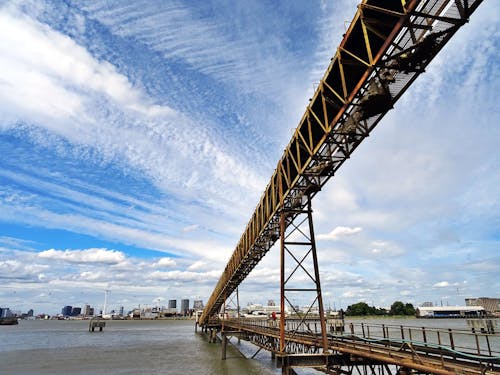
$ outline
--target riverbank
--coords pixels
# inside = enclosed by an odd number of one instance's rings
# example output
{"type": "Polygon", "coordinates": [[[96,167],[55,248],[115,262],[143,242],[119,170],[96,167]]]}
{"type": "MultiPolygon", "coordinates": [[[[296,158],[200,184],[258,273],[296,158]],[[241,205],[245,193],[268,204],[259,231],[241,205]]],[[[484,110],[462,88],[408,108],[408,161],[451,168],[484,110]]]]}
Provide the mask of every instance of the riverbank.
{"type": "Polygon", "coordinates": [[[17,325],[18,323],[18,319],[14,317],[10,318],[11,317],[7,318],[0,318],[0,325],[17,325]]]}

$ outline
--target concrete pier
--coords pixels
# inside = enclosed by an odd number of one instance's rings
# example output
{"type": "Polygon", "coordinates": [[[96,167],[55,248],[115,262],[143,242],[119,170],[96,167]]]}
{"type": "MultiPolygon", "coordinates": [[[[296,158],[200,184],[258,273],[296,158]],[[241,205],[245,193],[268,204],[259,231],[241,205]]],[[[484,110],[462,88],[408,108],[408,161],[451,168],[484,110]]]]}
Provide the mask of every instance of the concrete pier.
{"type": "Polygon", "coordinates": [[[91,319],[89,322],[89,332],[94,332],[96,328],[99,328],[99,331],[102,332],[104,327],[105,327],[106,323],[105,321],[98,319],[91,319]]]}

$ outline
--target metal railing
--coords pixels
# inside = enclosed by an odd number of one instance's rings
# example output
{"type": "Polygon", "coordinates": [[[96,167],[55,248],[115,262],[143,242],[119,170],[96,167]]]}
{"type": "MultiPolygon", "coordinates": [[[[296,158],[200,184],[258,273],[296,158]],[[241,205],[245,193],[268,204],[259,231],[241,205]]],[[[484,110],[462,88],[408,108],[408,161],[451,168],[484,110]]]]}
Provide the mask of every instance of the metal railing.
{"type": "Polygon", "coordinates": [[[483,357],[492,357],[500,360],[500,335],[496,334],[490,334],[464,330],[452,329],[450,328],[446,329],[423,327],[397,325],[379,324],[355,323],[350,322],[345,325],[345,331],[342,333],[337,332],[331,337],[343,337],[347,336],[362,339],[369,342],[410,344],[419,348],[439,349],[448,351],[450,355],[467,356],[478,358],[483,357]]]}
{"type": "MultiPolygon", "coordinates": [[[[473,359],[483,359],[489,357],[500,362],[500,334],[490,334],[477,332],[473,329],[469,331],[457,329],[448,329],[385,324],[359,323],[348,322],[344,324],[343,329],[339,329],[338,320],[328,320],[327,327],[330,340],[353,340],[362,341],[370,345],[395,346],[410,345],[414,349],[430,353],[446,352],[450,357],[469,357],[473,359]]],[[[258,318],[252,318],[230,319],[226,320],[226,324],[244,329],[259,328],[269,330],[278,329],[278,321],[266,317],[258,318]]],[[[308,319],[302,325],[300,318],[286,319],[286,331],[293,332],[298,330],[303,334],[317,335],[321,334],[321,327],[319,319],[308,319]]]]}

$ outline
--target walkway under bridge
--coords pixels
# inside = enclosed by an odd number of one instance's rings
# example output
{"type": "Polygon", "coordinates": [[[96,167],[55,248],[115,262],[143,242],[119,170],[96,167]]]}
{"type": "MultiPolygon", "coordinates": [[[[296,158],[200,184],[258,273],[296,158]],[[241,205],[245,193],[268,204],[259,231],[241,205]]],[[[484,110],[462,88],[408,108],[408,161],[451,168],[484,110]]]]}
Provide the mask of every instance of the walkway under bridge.
{"type": "Polygon", "coordinates": [[[417,373],[450,375],[455,374],[492,374],[500,372],[500,336],[472,331],[383,324],[345,323],[343,319],[331,319],[327,321],[328,335],[328,343],[326,352],[323,346],[320,319],[311,317],[304,322],[302,318],[288,318],[285,333],[285,355],[280,348],[280,330],[276,321],[267,317],[255,318],[238,318],[220,320],[205,331],[220,330],[220,334],[215,341],[222,341],[222,356],[224,360],[227,343],[232,342],[237,349],[239,340],[248,341],[258,348],[256,354],[263,349],[271,353],[271,357],[276,359],[277,366],[282,367],[285,374],[294,374],[294,368],[309,367],[331,374],[402,374],[417,373]]]}

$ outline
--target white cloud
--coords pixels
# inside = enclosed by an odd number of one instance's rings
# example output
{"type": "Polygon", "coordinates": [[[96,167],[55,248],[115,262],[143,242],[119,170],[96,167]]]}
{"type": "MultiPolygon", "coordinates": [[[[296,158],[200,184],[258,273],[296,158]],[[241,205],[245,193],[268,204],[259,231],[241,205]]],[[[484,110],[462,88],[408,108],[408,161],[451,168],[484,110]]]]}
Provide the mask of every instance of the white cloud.
{"type": "Polygon", "coordinates": [[[200,226],[199,224],[195,224],[182,228],[182,232],[187,233],[192,232],[197,230],[200,226]]]}
{"type": "MultiPolygon", "coordinates": [[[[275,286],[279,285],[280,276],[280,272],[278,267],[269,268],[269,267],[262,266],[253,270],[247,277],[245,282],[251,284],[266,284],[269,286],[275,286]]],[[[305,282],[310,282],[310,278],[305,275],[294,275],[289,280],[290,284],[298,281],[305,282]]],[[[290,275],[290,270],[287,266],[286,271],[287,275],[290,275]]]]}
{"type": "Polygon", "coordinates": [[[450,285],[450,283],[446,281],[441,281],[439,282],[434,284],[433,287],[436,288],[442,288],[449,287],[450,285]]]}
{"type": "Polygon", "coordinates": [[[338,240],[342,238],[347,236],[351,236],[361,232],[363,228],[359,227],[350,228],[352,227],[350,227],[340,226],[335,228],[330,232],[326,234],[319,234],[316,239],[323,240],[338,240]]]}
{"type": "Polygon", "coordinates": [[[482,261],[473,262],[469,263],[463,265],[463,268],[467,270],[472,271],[484,273],[499,273],[500,271],[500,260],[497,256],[497,258],[489,259],[482,261]]]}
{"type": "Polygon", "coordinates": [[[110,250],[103,248],[90,248],[92,249],[77,250],[59,250],[51,249],[40,252],[38,256],[43,259],[47,259],[60,260],[71,263],[95,263],[116,264],[121,262],[125,259],[125,255],[122,252],[114,250],[110,250]]]}
{"type": "Polygon", "coordinates": [[[352,291],[347,291],[343,293],[342,296],[343,297],[347,298],[351,298],[357,296],[355,295],[357,294],[352,291]]]}
{"type": "Polygon", "coordinates": [[[0,95],[5,102],[28,111],[36,122],[36,116],[63,118],[73,118],[80,114],[84,104],[84,96],[79,94],[77,90],[91,90],[105,95],[124,107],[149,115],[170,114],[170,108],[145,103],[140,91],[134,88],[125,76],[117,72],[115,67],[108,63],[96,61],[85,49],[66,36],[53,30],[49,26],[41,24],[21,14],[14,12],[14,15],[4,8],[0,12],[0,33],[5,36],[0,44],[0,95]]]}
{"type": "Polygon", "coordinates": [[[190,271],[194,271],[196,270],[203,269],[205,266],[206,268],[207,263],[204,261],[200,260],[195,262],[186,268],[190,271]]]}
{"type": "Polygon", "coordinates": [[[21,257],[12,257],[12,259],[0,260],[0,279],[8,281],[13,281],[15,280],[23,282],[41,282],[46,281],[46,277],[44,273],[49,269],[49,266],[40,263],[35,260],[31,254],[28,254],[24,256],[28,261],[21,260],[21,257]]]}
{"type": "Polygon", "coordinates": [[[166,272],[162,271],[154,271],[150,273],[148,277],[154,280],[165,281],[180,281],[184,282],[189,281],[200,281],[212,283],[220,276],[220,271],[211,271],[200,273],[188,271],[175,270],[166,272]]]}
{"type": "Polygon", "coordinates": [[[35,243],[34,241],[26,240],[13,237],[4,236],[0,236],[0,246],[3,246],[19,250],[32,250],[35,243]]]}
{"type": "Polygon", "coordinates": [[[391,257],[399,255],[404,254],[405,251],[397,246],[396,244],[388,242],[389,241],[373,241],[371,244],[372,247],[371,252],[373,255],[380,256],[391,257]]]}
{"type": "Polygon", "coordinates": [[[79,280],[88,281],[99,281],[105,279],[105,274],[101,272],[89,271],[85,271],[80,273],[78,278],[79,280]]]}
{"type": "Polygon", "coordinates": [[[164,257],[159,260],[158,261],[156,264],[157,266],[164,267],[174,267],[178,264],[174,260],[168,257],[164,257]]]}

